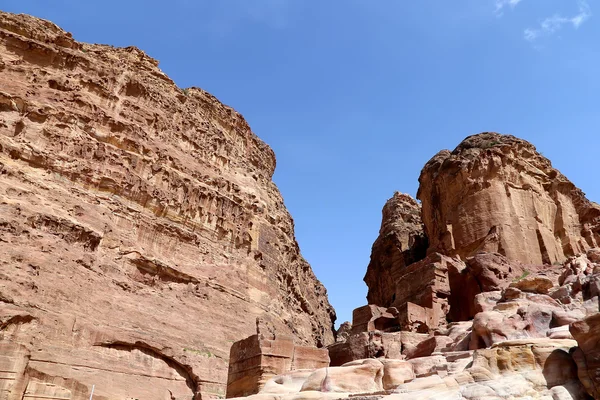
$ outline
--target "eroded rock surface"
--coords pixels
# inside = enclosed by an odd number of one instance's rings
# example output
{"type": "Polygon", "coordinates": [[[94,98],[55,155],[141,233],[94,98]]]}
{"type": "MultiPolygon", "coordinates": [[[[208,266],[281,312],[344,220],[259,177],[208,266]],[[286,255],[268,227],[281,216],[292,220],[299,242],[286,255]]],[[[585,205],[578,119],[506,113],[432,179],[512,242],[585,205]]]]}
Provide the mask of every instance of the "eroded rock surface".
{"type": "Polygon", "coordinates": [[[425,255],[408,262],[401,249],[412,249],[400,241],[394,232],[404,232],[407,239],[423,233],[418,227],[407,225],[405,216],[418,208],[418,203],[398,193],[385,206],[381,233],[375,244],[365,280],[369,287],[369,305],[355,310],[352,330],[346,340],[329,347],[331,359],[344,366],[356,365],[361,357],[375,358],[385,365],[399,365],[398,379],[384,368],[383,382],[388,382],[381,393],[351,391],[343,394],[373,399],[383,395],[388,399],[578,399],[599,398],[598,320],[600,283],[600,207],[590,201],[526,141],[492,132],[466,138],[453,152],[442,151],[427,164],[421,174],[418,198],[422,201],[421,213],[429,246],[425,255]]]}
{"type": "Polygon", "coordinates": [[[579,346],[573,355],[578,367],[577,371],[580,379],[590,395],[597,399],[600,398],[600,313],[588,317],[584,320],[573,323],[570,328],[571,333],[577,341],[579,346]]]}
{"type": "Polygon", "coordinates": [[[379,235],[372,248],[371,259],[364,280],[369,288],[367,299],[370,304],[376,304],[380,306],[389,306],[393,303],[396,292],[395,277],[401,269],[424,258],[427,248],[427,240],[424,234],[424,230],[420,215],[421,207],[411,196],[397,192],[386,203],[382,211],[382,222],[379,235]]]}
{"type": "Polygon", "coordinates": [[[0,297],[2,370],[8,372],[0,387],[10,400],[26,392],[30,397],[50,395],[68,399],[87,399],[93,383],[97,398],[176,399],[224,396],[230,344],[256,332],[256,319],[267,315],[275,332],[292,335],[301,344],[321,346],[332,343],[334,312],[327,300],[326,292],[300,254],[295,238],[292,220],[272,179],[276,161],[272,150],[254,135],[242,116],[199,88],[181,90],[158,68],[158,62],[134,47],[124,48],[79,43],[52,23],[28,16],[0,13],[0,297]]]}
{"type": "Polygon", "coordinates": [[[493,133],[483,133],[466,138],[453,152],[446,150],[440,152],[425,165],[419,179],[420,185],[417,197],[422,201],[422,218],[430,245],[429,251],[465,258],[481,251],[501,253],[512,261],[519,261],[526,264],[552,264],[600,245],[600,206],[587,200],[582,191],[577,188],[528,142],[509,135],[493,133]]]}

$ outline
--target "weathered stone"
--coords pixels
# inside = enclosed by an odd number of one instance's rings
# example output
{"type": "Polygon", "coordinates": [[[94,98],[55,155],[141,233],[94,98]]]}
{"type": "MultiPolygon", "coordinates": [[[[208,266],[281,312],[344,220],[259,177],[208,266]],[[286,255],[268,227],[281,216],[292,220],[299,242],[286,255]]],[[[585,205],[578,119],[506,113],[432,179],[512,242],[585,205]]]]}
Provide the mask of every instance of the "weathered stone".
{"type": "Polygon", "coordinates": [[[420,214],[420,206],[411,196],[396,192],[393,197],[386,202],[382,212],[382,222],[378,238],[373,244],[370,262],[364,280],[369,288],[367,299],[369,303],[387,307],[394,302],[396,287],[395,277],[398,271],[411,264],[424,258],[427,247],[427,240],[424,234],[420,214]]]}
{"type": "Polygon", "coordinates": [[[545,294],[549,293],[553,286],[553,282],[548,278],[544,276],[536,275],[528,276],[524,278],[510,284],[510,286],[521,290],[521,291],[534,293],[545,294]]]}
{"type": "Polygon", "coordinates": [[[353,317],[351,334],[355,334],[365,332],[395,330],[399,330],[399,327],[397,317],[398,311],[394,308],[386,308],[373,305],[367,305],[353,310],[353,317]]]}
{"type": "MultiPolygon", "coordinates": [[[[272,340],[263,338],[258,334],[237,342],[232,345],[230,353],[227,389],[227,397],[242,397],[258,393],[269,380],[276,376],[293,371],[307,369],[318,369],[329,365],[329,358],[327,350],[294,345],[293,338],[289,337],[276,338],[272,340]]],[[[272,391],[275,384],[285,384],[278,381],[270,384],[272,391]]],[[[285,378],[281,378],[281,382],[285,381],[285,378]]]]}
{"type": "Polygon", "coordinates": [[[134,47],[123,48],[79,43],[53,23],[23,15],[0,13],[0,252],[1,267],[0,282],[2,293],[22,312],[32,314],[32,321],[12,321],[8,325],[21,327],[2,339],[35,350],[27,368],[33,373],[14,375],[10,385],[36,393],[52,383],[64,398],[87,399],[95,382],[97,398],[136,398],[145,399],[223,397],[230,344],[255,332],[255,318],[270,314],[277,334],[292,334],[303,344],[324,346],[333,342],[333,310],[326,299],[326,292],[300,254],[291,218],[272,179],[276,163],[273,151],[254,134],[243,117],[200,88],[181,89],[158,68],[158,62],[134,47]]]}
{"type": "Polygon", "coordinates": [[[352,324],[348,321],[342,323],[336,332],[336,343],[345,342],[351,334],[352,328],[352,324]]]}
{"type": "Polygon", "coordinates": [[[383,388],[386,390],[392,390],[401,385],[414,379],[415,377],[413,366],[410,362],[398,360],[386,360],[382,362],[384,366],[383,381],[383,388]]]}
{"type": "Polygon", "coordinates": [[[278,375],[268,380],[260,390],[260,394],[287,394],[299,392],[307,378],[312,374],[312,370],[301,370],[299,371],[293,371],[278,375]]]}
{"type": "Polygon", "coordinates": [[[493,291],[489,292],[484,292],[479,294],[475,296],[475,301],[474,299],[475,304],[474,309],[476,314],[480,312],[487,311],[491,311],[497,304],[502,298],[502,292],[498,291],[493,291]]]}
{"type": "Polygon", "coordinates": [[[420,185],[417,197],[422,203],[422,219],[430,242],[428,252],[437,252],[450,256],[457,255],[464,259],[480,251],[501,253],[512,261],[518,261],[528,264],[551,264],[600,245],[600,206],[587,200],[582,192],[551,165],[550,161],[538,153],[533,145],[513,136],[494,133],[483,133],[468,137],[452,152],[445,150],[440,152],[425,165],[419,179],[420,185]]]}
{"type": "Polygon", "coordinates": [[[415,347],[411,348],[407,347],[403,353],[408,359],[429,356],[436,352],[439,352],[450,349],[452,344],[454,343],[454,340],[446,336],[437,336],[432,336],[418,343],[415,347]]]}
{"type": "Polygon", "coordinates": [[[360,360],[368,358],[401,358],[401,336],[400,332],[392,333],[387,333],[378,331],[372,332],[364,332],[348,336],[346,342],[337,343],[328,347],[329,354],[331,362],[330,366],[339,366],[356,360],[360,360]]]}
{"type": "Polygon", "coordinates": [[[431,336],[428,334],[426,334],[408,331],[402,331],[400,335],[402,346],[402,354],[408,357],[416,353],[418,348],[419,344],[427,340],[431,336]]]}
{"type": "Polygon", "coordinates": [[[378,392],[384,389],[382,381],[383,375],[383,364],[376,360],[364,360],[345,367],[336,367],[324,368],[317,370],[307,378],[301,390],[302,391],[320,390],[323,380],[328,376],[329,384],[328,391],[332,392],[351,393],[363,393],[378,392]]]}
{"type": "Polygon", "coordinates": [[[425,259],[398,271],[398,275],[393,278],[396,283],[396,296],[392,305],[398,309],[399,313],[398,317],[402,330],[409,330],[419,332],[426,332],[439,326],[445,319],[446,315],[449,311],[448,297],[450,296],[450,283],[448,277],[448,265],[459,261],[437,254],[431,254],[425,259]],[[411,303],[426,310],[414,307],[411,303]]]}
{"type": "Polygon", "coordinates": [[[594,398],[600,398],[600,312],[583,320],[575,322],[570,326],[570,332],[576,340],[578,344],[578,348],[572,356],[577,364],[579,378],[589,394],[594,398]]]}

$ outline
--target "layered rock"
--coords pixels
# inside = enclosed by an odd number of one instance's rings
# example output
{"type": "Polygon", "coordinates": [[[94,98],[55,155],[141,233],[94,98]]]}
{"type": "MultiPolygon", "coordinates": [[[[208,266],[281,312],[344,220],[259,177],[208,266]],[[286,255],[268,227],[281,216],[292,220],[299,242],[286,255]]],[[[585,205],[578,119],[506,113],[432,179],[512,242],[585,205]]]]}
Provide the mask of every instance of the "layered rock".
{"type": "Polygon", "coordinates": [[[267,338],[258,334],[235,343],[231,346],[227,388],[227,397],[241,397],[258,393],[272,377],[298,370],[315,369],[329,366],[328,350],[311,347],[295,345],[292,337],[271,337],[267,338]]]}
{"type": "Polygon", "coordinates": [[[480,251],[501,253],[512,261],[519,261],[526,264],[552,264],[600,245],[600,206],[587,200],[582,191],[577,188],[528,142],[509,135],[493,133],[484,133],[466,138],[453,152],[446,150],[440,152],[425,165],[419,179],[420,185],[417,197],[422,203],[422,217],[426,233],[430,243],[428,251],[465,258],[480,251]]]}
{"type": "Polygon", "coordinates": [[[600,313],[591,316],[583,320],[573,323],[570,328],[570,331],[578,343],[578,347],[573,355],[578,367],[578,372],[579,378],[587,390],[589,394],[595,398],[600,398],[600,313]]]}
{"type": "Polygon", "coordinates": [[[269,317],[274,332],[294,336],[299,345],[323,346],[333,342],[334,311],[328,303],[325,290],[301,255],[294,237],[293,222],[272,179],[276,160],[270,148],[254,135],[242,116],[199,88],[179,89],[158,67],[158,62],[134,47],[120,48],[79,43],[53,23],[26,16],[0,13],[0,301],[1,335],[3,379],[1,389],[8,399],[52,394],[67,399],[87,399],[94,383],[96,397],[149,399],[224,397],[230,344],[255,332],[256,318],[269,317]]]}
{"type": "Polygon", "coordinates": [[[427,240],[425,236],[420,216],[421,208],[417,201],[408,195],[396,192],[386,203],[382,211],[382,221],[379,235],[372,247],[371,259],[364,280],[369,289],[367,296],[368,303],[387,307],[393,303],[396,290],[394,277],[405,267],[424,258],[427,248],[427,240]]]}
{"type": "Polygon", "coordinates": [[[378,359],[355,360],[342,366],[319,369],[311,372],[301,371],[274,377],[258,395],[247,397],[248,400],[291,400],[343,398],[347,397],[394,400],[419,399],[509,399],[586,399],[585,391],[577,378],[577,368],[568,352],[577,344],[571,340],[532,339],[520,341],[508,341],[489,349],[458,352],[419,358],[410,361],[378,359]]]}

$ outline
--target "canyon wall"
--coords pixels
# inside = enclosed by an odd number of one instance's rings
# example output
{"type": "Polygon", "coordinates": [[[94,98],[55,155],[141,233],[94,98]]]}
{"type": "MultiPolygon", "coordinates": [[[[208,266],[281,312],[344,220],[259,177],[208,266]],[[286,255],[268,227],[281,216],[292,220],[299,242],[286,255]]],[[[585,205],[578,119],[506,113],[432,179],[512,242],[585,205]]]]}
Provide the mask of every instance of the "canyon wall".
{"type": "Polygon", "coordinates": [[[467,137],[453,152],[442,150],[425,165],[419,179],[420,185],[417,197],[422,203],[422,218],[430,245],[428,251],[464,258],[482,251],[499,253],[511,260],[529,264],[556,263],[600,245],[600,206],[587,200],[583,192],[552,166],[550,161],[538,152],[532,144],[513,136],[494,133],[484,133],[467,137]]]}
{"type": "Polygon", "coordinates": [[[94,398],[182,399],[224,397],[230,344],[255,333],[257,324],[267,324],[272,331],[294,337],[298,345],[324,346],[333,342],[334,311],[328,302],[326,291],[301,255],[294,234],[293,222],[272,179],[276,161],[272,150],[254,134],[242,116],[200,88],[180,89],[158,67],[158,62],[137,49],[84,44],[50,22],[23,15],[0,13],[0,349],[0,399],[35,398],[87,399],[94,384],[94,398]]]}

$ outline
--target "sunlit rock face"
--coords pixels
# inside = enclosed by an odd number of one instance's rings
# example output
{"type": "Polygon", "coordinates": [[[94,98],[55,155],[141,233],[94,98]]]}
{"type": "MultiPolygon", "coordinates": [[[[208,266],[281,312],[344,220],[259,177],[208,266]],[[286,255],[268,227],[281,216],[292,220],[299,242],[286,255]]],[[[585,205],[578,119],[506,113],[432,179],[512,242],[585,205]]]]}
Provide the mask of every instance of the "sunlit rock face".
{"type": "Polygon", "coordinates": [[[587,200],[582,192],[557,170],[553,168],[549,160],[538,153],[532,144],[513,136],[494,133],[483,133],[466,138],[453,152],[442,150],[426,164],[419,178],[420,186],[417,197],[422,201],[422,216],[426,233],[430,243],[429,250],[452,256],[466,257],[482,251],[504,254],[509,260],[532,264],[551,264],[600,245],[600,206],[587,200]]]}
{"type": "MultiPolygon", "coordinates": [[[[334,370],[329,372],[335,380],[331,386],[345,396],[385,395],[384,399],[481,399],[485,398],[580,399],[598,398],[599,355],[600,235],[600,207],[590,201],[527,142],[508,135],[484,133],[466,138],[454,151],[441,151],[426,164],[420,176],[419,204],[406,195],[395,194],[384,206],[382,227],[373,249],[365,280],[369,287],[368,304],[355,310],[351,331],[329,349],[334,370]],[[365,363],[374,367],[378,361],[379,369],[371,381],[384,384],[362,393],[342,380],[355,381],[354,368],[365,363]],[[414,252],[417,237],[422,237],[426,247],[423,252],[414,252]]],[[[316,398],[308,391],[284,395],[280,400],[316,398]]],[[[323,377],[328,371],[317,371],[307,381],[323,377]]]]}
{"type": "Polygon", "coordinates": [[[409,195],[396,192],[386,203],[382,211],[382,221],[379,235],[372,247],[371,258],[364,280],[369,289],[367,297],[369,304],[376,304],[382,306],[389,306],[394,302],[396,293],[395,281],[405,267],[424,258],[427,250],[427,243],[421,218],[421,208],[419,203],[409,195]]]}
{"type": "Polygon", "coordinates": [[[334,313],[323,287],[300,254],[291,218],[272,179],[276,159],[271,149],[254,135],[242,116],[201,89],[180,90],[158,67],[158,62],[137,49],[81,44],[54,24],[28,16],[0,13],[0,349],[1,386],[0,398],[41,397],[87,399],[93,384],[97,398],[161,399],[224,396],[230,344],[256,332],[256,318],[268,318],[274,332],[293,336],[298,344],[322,346],[333,342],[334,313]]]}

